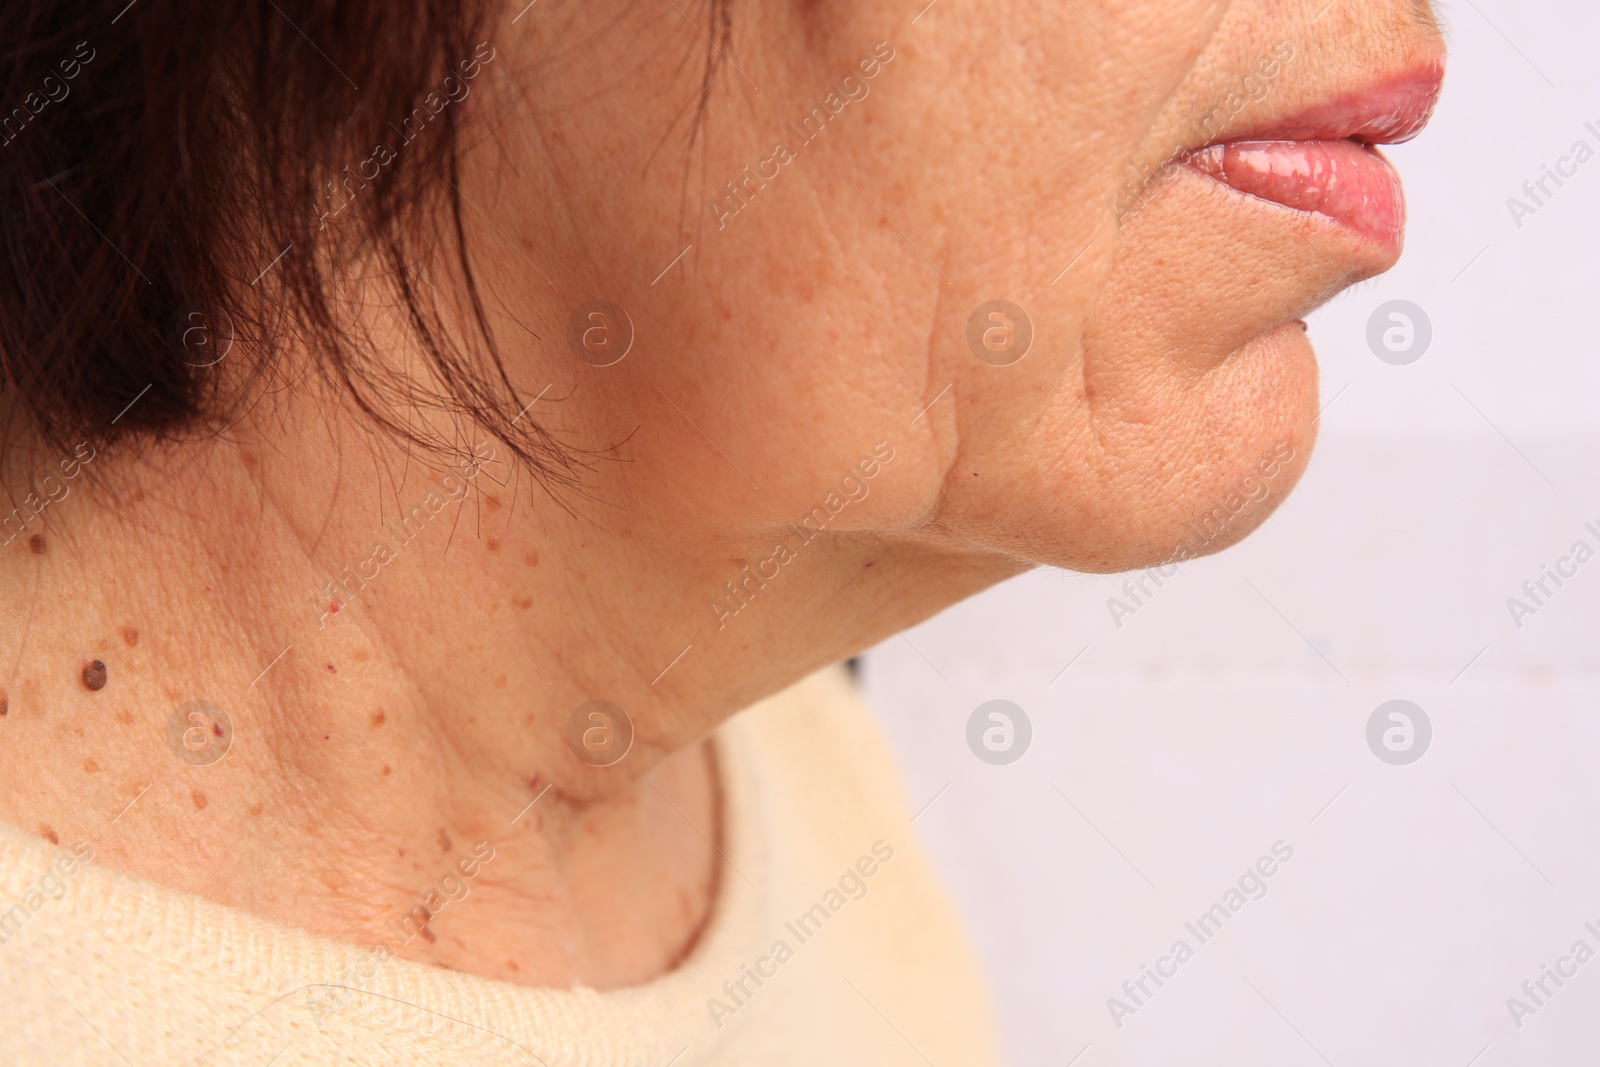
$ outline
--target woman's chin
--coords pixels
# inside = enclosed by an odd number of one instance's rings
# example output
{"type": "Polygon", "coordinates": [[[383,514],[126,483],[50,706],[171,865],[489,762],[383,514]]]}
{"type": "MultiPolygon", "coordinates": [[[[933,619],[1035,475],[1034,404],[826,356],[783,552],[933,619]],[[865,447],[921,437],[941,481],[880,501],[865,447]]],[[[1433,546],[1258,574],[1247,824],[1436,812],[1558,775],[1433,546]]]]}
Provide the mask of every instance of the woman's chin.
{"type": "Polygon", "coordinates": [[[1266,330],[1198,373],[1192,369],[1201,356],[1191,349],[1149,348],[1121,353],[1126,363],[1165,367],[1168,373],[1147,375],[1139,382],[1118,373],[1116,393],[1088,394],[1094,433],[1074,438],[1064,435],[1049,446],[1049,434],[1035,435],[1033,462],[1050,471],[1027,492],[1011,493],[997,508],[1009,521],[991,534],[1009,539],[1014,550],[1039,563],[1090,572],[1119,572],[1212,554],[1237,543],[1265,521],[1298,481],[1315,442],[1319,410],[1317,362],[1302,322],[1294,318],[1266,330]]]}

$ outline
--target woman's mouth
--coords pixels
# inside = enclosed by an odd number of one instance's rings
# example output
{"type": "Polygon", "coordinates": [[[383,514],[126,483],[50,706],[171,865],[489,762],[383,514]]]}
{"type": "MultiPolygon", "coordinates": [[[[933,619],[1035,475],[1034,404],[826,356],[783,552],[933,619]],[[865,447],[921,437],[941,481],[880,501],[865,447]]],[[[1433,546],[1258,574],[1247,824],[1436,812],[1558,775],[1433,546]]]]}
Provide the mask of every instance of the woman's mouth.
{"type": "Polygon", "coordinates": [[[1189,157],[1189,165],[1234,189],[1292,209],[1321,215],[1346,225],[1370,239],[1386,245],[1398,245],[1402,241],[1405,219],[1404,198],[1399,178],[1385,158],[1371,146],[1351,140],[1270,140],[1229,142],[1210,146],[1189,157]]]}
{"type": "Polygon", "coordinates": [[[1237,191],[1297,211],[1323,216],[1398,254],[1405,225],[1404,197],[1398,175],[1373,145],[1398,143],[1414,137],[1429,120],[1442,83],[1443,65],[1434,61],[1307,111],[1201,148],[1185,157],[1187,165],[1237,191]]]}

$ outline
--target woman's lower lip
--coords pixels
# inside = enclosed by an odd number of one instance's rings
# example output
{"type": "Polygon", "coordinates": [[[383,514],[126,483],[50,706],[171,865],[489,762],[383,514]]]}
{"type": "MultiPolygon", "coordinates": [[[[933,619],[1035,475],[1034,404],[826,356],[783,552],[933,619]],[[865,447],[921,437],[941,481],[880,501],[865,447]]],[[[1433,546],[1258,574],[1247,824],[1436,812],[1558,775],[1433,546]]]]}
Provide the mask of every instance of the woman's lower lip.
{"type": "Polygon", "coordinates": [[[1402,186],[1392,167],[1376,150],[1351,140],[1275,141],[1230,142],[1211,146],[1189,156],[1188,165],[1240,192],[1297,210],[1319,214],[1343,224],[1367,238],[1398,251],[1403,239],[1405,212],[1402,186]]]}

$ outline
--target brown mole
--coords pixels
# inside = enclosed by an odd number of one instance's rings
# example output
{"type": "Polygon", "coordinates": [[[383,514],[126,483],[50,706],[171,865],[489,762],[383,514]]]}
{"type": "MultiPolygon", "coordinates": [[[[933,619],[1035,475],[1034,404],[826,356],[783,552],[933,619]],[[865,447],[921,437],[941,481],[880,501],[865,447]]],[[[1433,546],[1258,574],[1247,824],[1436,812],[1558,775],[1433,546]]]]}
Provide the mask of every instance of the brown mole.
{"type": "Polygon", "coordinates": [[[192,801],[197,810],[204,809],[208,803],[206,796],[200,790],[194,790],[191,794],[192,801]]]}
{"type": "Polygon", "coordinates": [[[9,707],[7,694],[4,688],[0,688],[0,717],[4,717],[8,715],[9,711],[9,707]]]}
{"type": "Polygon", "coordinates": [[[40,534],[35,534],[30,537],[28,544],[33,554],[40,555],[46,554],[47,546],[45,538],[40,534]]]}
{"type": "Polygon", "coordinates": [[[125,627],[121,632],[121,636],[126,644],[131,647],[137,645],[139,638],[139,633],[137,629],[132,627],[125,627]]]}
{"type": "Polygon", "coordinates": [[[438,835],[438,843],[441,850],[445,852],[449,852],[453,846],[450,838],[445,830],[441,829],[438,835]]]}
{"type": "Polygon", "coordinates": [[[59,836],[53,828],[46,824],[41,824],[39,832],[40,836],[48,840],[53,844],[59,844],[59,836]]]}
{"type": "Polygon", "coordinates": [[[97,659],[89,662],[84,668],[82,674],[82,680],[85,687],[92,691],[97,691],[103,688],[107,682],[107,668],[103,661],[97,659]]]}

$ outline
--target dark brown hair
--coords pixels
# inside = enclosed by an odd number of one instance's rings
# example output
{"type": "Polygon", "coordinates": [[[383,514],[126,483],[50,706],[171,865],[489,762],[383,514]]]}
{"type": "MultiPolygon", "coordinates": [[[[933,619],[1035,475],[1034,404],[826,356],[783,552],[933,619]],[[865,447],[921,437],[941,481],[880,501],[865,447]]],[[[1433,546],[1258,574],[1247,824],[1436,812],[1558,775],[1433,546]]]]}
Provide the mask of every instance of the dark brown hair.
{"type": "MultiPolygon", "coordinates": [[[[415,424],[402,410],[420,401],[410,385],[378,371],[337,321],[330,298],[331,266],[360,254],[389,274],[446,394],[431,401],[472,415],[545,480],[571,484],[581,463],[527,418],[500,362],[468,259],[457,178],[463,107],[431,107],[495,58],[478,0],[52,0],[48,4],[0,0],[0,243],[0,379],[13,419],[27,434],[62,447],[81,438],[110,444],[127,435],[173,437],[198,426],[214,432],[261,388],[283,385],[278,340],[296,336],[316,353],[316,369],[348,392],[379,425],[415,439],[415,424]],[[429,241],[442,236],[455,243],[477,341],[448,336],[419,265],[429,241]],[[424,216],[442,219],[442,234],[417,226],[424,216]],[[342,203],[336,225],[323,225],[333,201],[342,203]],[[373,161],[378,144],[392,146],[387,159],[373,161]]],[[[726,44],[726,4],[712,3],[713,33],[726,44]]],[[[699,104],[703,107],[717,57],[710,56],[699,104]]]]}

